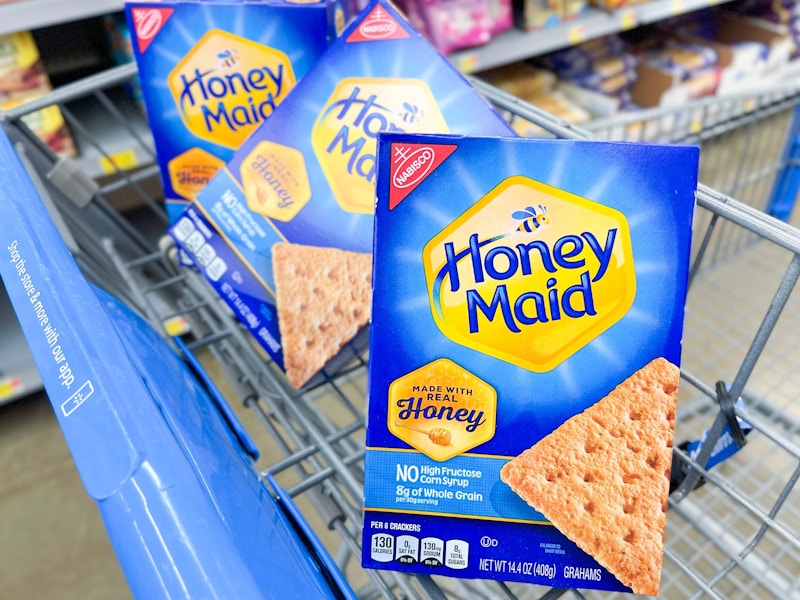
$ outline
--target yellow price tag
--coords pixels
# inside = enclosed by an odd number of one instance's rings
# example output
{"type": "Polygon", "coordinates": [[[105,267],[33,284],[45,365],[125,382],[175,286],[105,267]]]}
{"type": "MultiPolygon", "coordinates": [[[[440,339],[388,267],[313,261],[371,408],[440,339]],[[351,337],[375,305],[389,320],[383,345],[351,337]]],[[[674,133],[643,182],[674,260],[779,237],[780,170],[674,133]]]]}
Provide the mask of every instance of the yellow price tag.
{"type": "Polygon", "coordinates": [[[107,157],[102,155],[99,160],[100,166],[103,172],[107,174],[111,174],[119,170],[128,170],[138,166],[139,162],[136,153],[133,149],[127,149],[116,153],[112,153],[107,157]]]}
{"type": "Polygon", "coordinates": [[[623,31],[636,27],[639,23],[639,16],[636,11],[630,10],[625,10],[620,16],[619,21],[619,25],[623,31]]]}
{"type": "Polygon", "coordinates": [[[178,315],[179,316],[171,317],[163,322],[163,326],[167,334],[172,337],[183,335],[189,332],[191,329],[189,322],[182,316],[178,315]]]}
{"type": "Polygon", "coordinates": [[[568,39],[571,45],[578,44],[584,41],[586,33],[583,25],[575,25],[568,30],[568,39]]]}
{"type": "Polygon", "coordinates": [[[671,11],[673,15],[678,15],[682,14],[686,11],[684,0],[671,0],[671,11]]]}
{"type": "Polygon", "coordinates": [[[462,57],[458,59],[458,68],[461,72],[465,73],[469,73],[473,72],[477,69],[478,65],[478,58],[476,54],[469,54],[462,57]]]}
{"type": "Polygon", "coordinates": [[[699,133],[703,128],[703,122],[702,118],[696,118],[691,121],[690,126],[690,132],[694,134],[699,133]]]}
{"type": "Polygon", "coordinates": [[[12,377],[0,380],[0,400],[10,398],[13,394],[22,384],[21,380],[17,377],[12,377]]]}

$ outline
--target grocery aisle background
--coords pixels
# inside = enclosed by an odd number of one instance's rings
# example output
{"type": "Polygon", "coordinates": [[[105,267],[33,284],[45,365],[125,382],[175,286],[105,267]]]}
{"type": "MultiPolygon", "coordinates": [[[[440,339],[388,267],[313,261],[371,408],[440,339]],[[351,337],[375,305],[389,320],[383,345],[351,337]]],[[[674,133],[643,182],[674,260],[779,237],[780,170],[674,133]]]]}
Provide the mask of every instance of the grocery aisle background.
{"type": "MultiPolygon", "coordinates": [[[[0,541],[0,598],[127,599],[130,595],[93,501],[85,493],[47,399],[41,393],[0,407],[0,541]]],[[[707,365],[725,360],[729,372],[737,365],[739,357],[730,351],[731,347],[745,349],[749,339],[721,339],[715,335],[725,323],[741,320],[744,310],[741,304],[720,302],[730,291],[724,284],[697,287],[693,292],[693,305],[703,309],[688,313],[687,343],[692,349],[686,356],[687,364],[707,365]]],[[[475,50],[462,50],[452,59],[466,71],[496,62],[504,47],[513,46],[514,52],[523,46],[520,40],[531,41],[531,32],[513,31],[500,38],[501,45],[475,50]]],[[[628,29],[639,16],[626,13],[592,13],[591,24],[579,30],[573,26],[545,32],[537,40],[555,39],[559,35],[574,43],[594,33],[591,27],[604,27],[607,20],[617,28],[628,29]]],[[[774,281],[782,272],[784,265],[759,262],[758,255],[748,255],[748,263],[728,263],[727,282],[734,280],[739,272],[757,272],[765,281],[774,281]]],[[[771,380],[768,371],[764,379],[773,382],[786,402],[796,397],[800,387],[796,380],[771,380]]],[[[791,364],[800,358],[796,344],[786,343],[778,348],[781,362],[791,364]]],[[[714,2],[681,2],[661,0],[650,4],[669,10],[714,2]]],[[[236,406],[248,430],[266,435],[259,424],[252,424],[253,412],[236,406]]],[[[795,294],[788,309],[793,316],[800,315],[800,298],[795,294]]],[[[41,0],[21,0],[20,5],[45,5],[41,0]]],[[[724,190],[724,177],[719,184],[706,178],[706,182],[724,190]]],[[[264,439],[256,439],[257,445],[264,447],[264,439]]],[[[91,66],[96,69],[110,63],[91,66]]],[[[769,360],[763,369],[769,370],[769,360]]]]}

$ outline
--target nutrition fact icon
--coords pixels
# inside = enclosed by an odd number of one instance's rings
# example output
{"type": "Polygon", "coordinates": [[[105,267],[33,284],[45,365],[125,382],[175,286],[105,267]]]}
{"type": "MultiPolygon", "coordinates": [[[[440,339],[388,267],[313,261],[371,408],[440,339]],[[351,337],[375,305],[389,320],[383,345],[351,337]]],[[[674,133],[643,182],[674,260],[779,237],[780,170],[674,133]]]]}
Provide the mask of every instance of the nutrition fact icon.
{"type": "Polygon", "coordinates": [[[419,563],[426,566],[434,568],[443,566],[452,569],[466,569],[469,562],[469,542],[455,539],[446,541],[435,537],[426,537],[421,539],[411,535],[403,535],[395,536],[384,533],[374,533],[371,538],[370,556],[373,560],[386,563],[394,561],[409,565],[419,563]]]}

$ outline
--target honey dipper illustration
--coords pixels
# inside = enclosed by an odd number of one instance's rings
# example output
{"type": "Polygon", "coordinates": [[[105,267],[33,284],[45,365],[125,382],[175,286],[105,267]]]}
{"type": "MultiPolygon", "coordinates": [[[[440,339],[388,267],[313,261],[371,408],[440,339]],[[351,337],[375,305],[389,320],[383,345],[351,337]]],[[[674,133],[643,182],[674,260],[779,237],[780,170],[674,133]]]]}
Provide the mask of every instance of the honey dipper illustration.
{"type": "Polygon", "coordinates": [[[426,435],[433,444],[441,446],[448,446],[451,442],[451,432],[447,429],[443,427],[434,427],[429,430],[405,424],[395,420],[395,426],[405,428],[426,435]]]}

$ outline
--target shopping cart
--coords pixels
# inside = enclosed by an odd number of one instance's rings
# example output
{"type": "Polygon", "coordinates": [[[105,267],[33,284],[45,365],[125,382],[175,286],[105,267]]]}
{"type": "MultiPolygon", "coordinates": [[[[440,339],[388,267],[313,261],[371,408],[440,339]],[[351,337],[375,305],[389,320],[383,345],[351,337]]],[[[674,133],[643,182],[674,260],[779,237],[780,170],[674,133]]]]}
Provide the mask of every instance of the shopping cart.
{"type": "MultiPolygon", "coordinates": [[[[534,122],[555,137],[576,138],[642,136],[638,139],[667,139],[701,144],[701,180],[714,184],[698,191],[691,281],[687,309],[672,492],[667,522],[662,598],[800,598],[800,500],[796,483],[800,475],[800,410],[792,405],[800,388],[795,332],[800,324],[800,297],[790,297],[800,275],[800,231],[788,223],[800,179],[797,161],[799,87],[782,84],[754,95],[702,101],[674,111],[652,111],[581,130],[476,80],[474,85],[502,110],[534,122]],[[713,468],[707,464],[710,454],[729,438],[742,449],[713,468]],[[699,453],[678,444],[706,436],[699,453]]],[[[362,515],[366,353],[357,339],[346,349],[341,364],[318,375],[301,394],[287,384],[281,372],[261,354],[203,279],[192,270],[176,268],[175,247],[163,242],[164,214],[148,188],[157,174],[147,163],[133,170],[113,169],[101,186],[73,161],[58,160],[21,122],[22,115],[52,102],[60,105],[82,148],[94,148],[99,161],[112,167],[120,161],[73,107],[100,111],[122,131],[128,131],[137,156],[152,156],[151,142],[139,126],[142,116],[122,108],[121,85],[135,77],[135,67],[129,65],[75,84],[5,115],[4,125],[59,225],[63,236],[88,279],[105,288],[148,319],[181,356],[196,367],[200,378],[216,381],[231,407],[227,419],[243,447],[261,451],[257,464],[262,477],[276,480],[269,492],[293,499],[299,508],[297,519],[320,537],[359,598],[556,598],[570,594],[577,598],[610,597],[601,593],[361,570],[359,563],[362,515]],[[111,207],[121,193],[137,207],[121,212],[111,207]]],[[[135,566],[122,564],[130,579],[136,577],[135,566]]]]}

